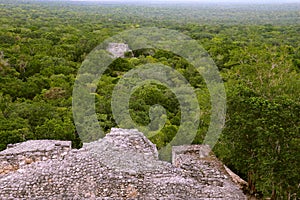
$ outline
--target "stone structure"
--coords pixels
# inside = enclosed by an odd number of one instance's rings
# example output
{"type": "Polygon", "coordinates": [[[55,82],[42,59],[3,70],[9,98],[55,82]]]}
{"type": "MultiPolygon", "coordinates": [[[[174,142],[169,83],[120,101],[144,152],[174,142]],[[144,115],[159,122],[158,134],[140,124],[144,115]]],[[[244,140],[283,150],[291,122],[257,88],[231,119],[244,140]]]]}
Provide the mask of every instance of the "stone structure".
{"type": "MultiPolygon", "coordinates": [[[[246,197],[225,171],[223,166],[210,152],[208,146],[184,146],[174,147],[173,156],[173,164],[159,160],[156,147],[141,133],[136,130],[112,129],[111,133],[102,139],[98,141],[86,144],[85,143],[83,149],[67,151],[66,155],[60,159],[50,159],[43,161],[34,162],[30,164],[22,166],[17,170],[0,176],[0,199],[115,199],[168,199],[172,200],[181,199],[201,199],[205,200],[212,199],[232,199],[236,200],[241,199],[246,199],[246,197]]],[[[15,150],[14,155],[19,155],[15,150]]]]}
{"type": "Polygon", "coordinates": [[[114,58],[124,58],[126,52],[131,52],[131,50],[130,50],[128,45],[124,43],[109,43],[108,48],[107,46],[107,51],[111,53],[112,54],[114,58]]]}
{"type": "Polygon", "coordinates": [[[246,190],[247,186],[247,183],[235,174],[221,162],[215,157],[208,145],[189,145],[185,146],[177,146],[173,147],[172,152],[172,164],[176,167],[183,169],[187,172],[192,176],[196,177],[204,184],[209,184],[223,187],[227,182],[223,180],[230,178],[230,182],[237,184],[241,190],[246,190]]]}
{"type": "Polygon", "coordinates": [[[7,149],[1,152],[0,153],[0,175],[8,173],[16,170],[25,165],[30,164],[34,162],[41,161],[45,161],[49,159],[62,159],[71,149],[71,142],[69,141],[42,140],[37,141],[32,140],[26,142],[8,145],[7,149]]]}

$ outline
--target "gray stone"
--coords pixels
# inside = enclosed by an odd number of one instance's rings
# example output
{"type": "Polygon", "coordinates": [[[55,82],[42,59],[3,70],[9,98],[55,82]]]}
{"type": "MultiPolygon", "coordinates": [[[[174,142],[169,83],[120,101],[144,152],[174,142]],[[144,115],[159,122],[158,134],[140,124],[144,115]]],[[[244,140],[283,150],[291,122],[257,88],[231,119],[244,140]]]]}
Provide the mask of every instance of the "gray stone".
{"type": "Polygon", "coordinates": [[[130,50],[128,45],[123,43],[109,43],[108,48],[107,46],[107,51],[111,53],[112,54],[114,58],[120,58],[118,57],[124,58],[124,54],[127,52],[128,52],[132,51],[130,50]]]}
{"type": "MultiPolygon", "coordinates": [[[[144,135],[136,130],[112,129],[111,133],[107,134],[104,138],[98,141],[86,144],[79,150],[69,150],[64,152],[64,157],[60,159],[48,159],[44,161],[34,162],[20,167],[20,169],[12,171],[7,174],[0,175],[0,195],[1,199],[52,199],[173,199],[247,199],[241,189],[232,180],[224,168],[221,162],[216,159],[207,146],[198,145],[174,147],[173,156],[173,164],[159,160],[156,146],[149,141],[144,135]]],[[[21,145],[25,145],[21,143],[0,153],[1,156],[8,152],[13,156],[25,151],[14,149],[21,145]]],[[[59,148],[64,145],[56,145],[59,143],[54,142],[52,147],[58,147],[54,150],[61,154],[59,148]]],[[[33,149],[42,148],[38,143],[44,141],[36,141],[33,149]]],[[[27,150],[32,150],[32,148],[27,147],[27,150]]]]}

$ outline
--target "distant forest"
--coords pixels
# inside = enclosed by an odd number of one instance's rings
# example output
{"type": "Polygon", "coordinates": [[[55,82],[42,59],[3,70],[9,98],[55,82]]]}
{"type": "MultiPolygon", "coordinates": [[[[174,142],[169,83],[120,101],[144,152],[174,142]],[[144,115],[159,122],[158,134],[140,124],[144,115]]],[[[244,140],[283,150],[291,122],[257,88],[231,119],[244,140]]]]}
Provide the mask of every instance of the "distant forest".
{"type": "MultiPolygon", "coordinates": [[[[265,198],[280,199],[300,199],[300,136],[299,132],[300,120],[300,4],[278,4],[258,5],[226,4],[176,4],[172,5],[162,4],[135,4],[21,0],[0,0],[0,150],[5,149],[7,144],[20,142],[32,139],[48,139],[71,140],[74,148],[81,148],[82,140],[90,138],[80,138],[75,127],[72,110],[72,92],[77,73],[82,63],[91,51],[106,39],[125,30],[147,27],[153,27],[173,29],[185,34],[198,41],[215,61],[225,85],[227,98],[227,108],[226,123],[221,138],[213,150],[224,163],[249,183],[249,192],[259,194],[265,198]]],[[[98,84],[95,99],[98,120],[105,133],[117,125],[112,115],[111,104],[112,90],[122,76],[128,71],[146,63],[161,63],[175,69],[184,76],[195,89],[201,110],[200,117],[200,124],[194,144],[201,144],[209,127],[211,110],[210,95],[203,79],[190,63],[178,55],[159,49],[134,50],[134,56],[116,59],[105,72],[98,84]]],[[[152,105],[161,104],[165,109],[166,124],[157,134],[150,138],[160,149],[171,141],[180,126],[181,113],[179,103],[172,91],[162,85],[149,83],[138,89],[132,95],[129,108],[132,119],[140,125],[146,125],[150,123],[149,110],[152,105]]]]}

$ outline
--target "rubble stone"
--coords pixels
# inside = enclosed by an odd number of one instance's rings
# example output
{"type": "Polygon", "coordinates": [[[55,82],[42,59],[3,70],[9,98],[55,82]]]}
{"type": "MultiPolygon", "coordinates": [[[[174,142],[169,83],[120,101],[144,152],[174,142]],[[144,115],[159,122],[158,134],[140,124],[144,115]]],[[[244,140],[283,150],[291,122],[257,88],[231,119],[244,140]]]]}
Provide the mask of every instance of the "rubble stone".
{"type": "MultiPolygon", "coordinates": [[[[226,172],[221,162],[216,159],[210,151],[209,147],[201,145],[183,146],[173,148],[173,164],[158,159],[158,153],[156,147],[141,133],[136,130],[113,129],[103,139],[91,143],[85,144],[83,148],[79,150],[70,150],[60,159],[53,159],[41,160],[25,165],[20,165],[18,170],[11,171],[10,173],[0,175],[0,199],[105,199],[109,200],[128,199],[173,199],[198,199],[202,200],[233,199],[246,199],[246,197],[236,184],[232,180],[226,172]]],[[[0,153],[1,156],[9,155],[15,157],[26,151],[30,151],[39,145],[34,145],[30,148],[21,150],[16,148],[23,144],[21,143],[0,153]]],[[[46,144],[42,141],[28,141],[26,146],[32,142],[35,144],[40,142],[46,144]]],[[[42,145],[38,148],[52,150],[47,146],[42,145]]],[[[52,145],[55,147],[63,146],[61,142],[60,145],[52,145]]]]}

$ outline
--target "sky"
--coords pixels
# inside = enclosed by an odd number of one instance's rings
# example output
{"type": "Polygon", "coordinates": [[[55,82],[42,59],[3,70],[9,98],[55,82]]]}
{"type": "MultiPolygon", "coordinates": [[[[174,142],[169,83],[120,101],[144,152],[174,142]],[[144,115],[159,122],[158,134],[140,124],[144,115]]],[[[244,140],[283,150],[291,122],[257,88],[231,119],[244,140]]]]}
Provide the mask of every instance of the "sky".
{"type": "Polygon", "coordinates": [[[175,2],[190,2],[203,3],[201,2],[210,3],[300,3],[300,0],[72,0],[75,1],[89,1],[108,2],[146,2],[166,2],[170,3],[175,2]]]}

